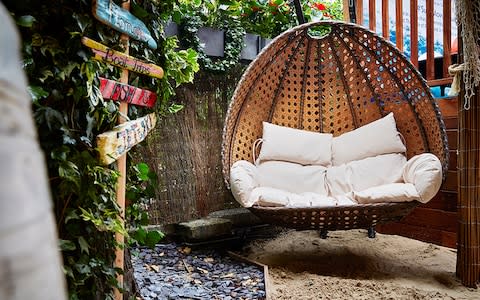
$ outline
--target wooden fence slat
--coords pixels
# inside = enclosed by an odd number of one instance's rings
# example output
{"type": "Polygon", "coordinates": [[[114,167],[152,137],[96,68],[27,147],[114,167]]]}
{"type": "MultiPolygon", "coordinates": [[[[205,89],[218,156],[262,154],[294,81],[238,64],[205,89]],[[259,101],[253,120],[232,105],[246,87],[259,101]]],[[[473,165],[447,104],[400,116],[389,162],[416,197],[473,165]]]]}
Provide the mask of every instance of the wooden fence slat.
{"type": "Polygon", "coordinates": [[[422,226],[425,228],[431,228],[451,232],[456,232],[457,228],[457,217],[456,212],[449,212],[437,209],[426,208],[422,207],[417,207],[409,214],[402,219],[402,223],[407,223],[411,225],[418,226],[422,226]]]}
{"type": "Polygon", "coordinates": [[[451,64],[451,0],[443,0],[443,77],[447,78],[449,76],[448,72],[448,68],[451,64]]]}
{"type": "Polygon", "coordinates": [[[411,52],[410,59],[413,65],[417,68],[418,68],[418,0],[410,0],[410,44],[411,52]]]}
{"type": "Polygon", "coordinates": [[[455,232],[451,232],[430,228],[425,228],[422,226],[416,226],[401,222],[391,223],[377,226],[378,232],[383,233],[394,234],[404,236],[415,239],[448,247],[452,248],[456,248],[457,237],[455,232]]]}
{"type": "Polygon", "coordinates": [[[426,208],[435,209],[450,212],[456,212],[457,210],[457,205],[458,195],[456,192],[452,192],[440,191],[434,198],[425,204],[421,205],[421,207],[426,208]]]}
{"type": "MultiPolygon", "coordinates": [[[[427,80],[427,84],[431,87],[444,85],[451,84],[453,80],[452,76],[447,78],[427,80]]],[[[433,72],[430,76],[433,78],[434,78],[434,61],[432,58],[432,61],[430,63],[431,72],[433,72]]],[[[427,57],[427,71],[429,67],[429,62],[427,57]]],[[[427,79],[428,77],[428,72],[427,74],[427,79]]]]}
{"type": "Polygon", "coordinates": [[[444,191],[453,191],[451,192],[457,191],[457,172],[456,170],[454,171],[447,171],[446,178],[442,185],[440,189],[444,191]]]}
{"type": "Polygon", "coordinates": [[[404,31],[403,24],[403,0],[396,0],[396,5],[395,9],[396,13],[396,44],[397,48],[401,51],[403,51],[404,46],[403,45],[403,29],[404,31]]]}
{"type": "Polygon", "coordinates": [[[389,7],[388,0],[382,0],[382,34],[384,38],[388,40],[390,35],[389,32],[389,10],[388,12],[389,7]]]}
{"type": "Polygon", "coordinates": [[[427,45],[426,72],[426,76],[427,80],[435,79],[434,56],[434,0],[426,0],[426,41],[427,45]]]}
{"type": "Polygon", "coordinates": [[[376,1],[374,0],[369,0],[369,29],[373,31],[376,31],[376,1]]]}
{"type": "Polygon", "coordinates": [[[356,3],[356,14],[357,24],[363,25],[363,0],[357,0],[356,3]]]}

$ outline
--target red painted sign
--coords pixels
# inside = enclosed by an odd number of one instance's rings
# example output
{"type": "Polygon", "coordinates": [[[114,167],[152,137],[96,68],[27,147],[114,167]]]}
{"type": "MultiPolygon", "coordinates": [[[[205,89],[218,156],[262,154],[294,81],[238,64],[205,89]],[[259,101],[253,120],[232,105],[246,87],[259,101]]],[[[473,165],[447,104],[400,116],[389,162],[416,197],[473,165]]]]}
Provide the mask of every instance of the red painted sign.
{"type": "Polygon", "coordinates": [[[127,102],[127,103],[141,106],[152,107],[154,106],[157,99],[156,94],[150,91],[142,89],[136,87],[100,77],[100,90],[103,98],[116,101],[127,102]]]}

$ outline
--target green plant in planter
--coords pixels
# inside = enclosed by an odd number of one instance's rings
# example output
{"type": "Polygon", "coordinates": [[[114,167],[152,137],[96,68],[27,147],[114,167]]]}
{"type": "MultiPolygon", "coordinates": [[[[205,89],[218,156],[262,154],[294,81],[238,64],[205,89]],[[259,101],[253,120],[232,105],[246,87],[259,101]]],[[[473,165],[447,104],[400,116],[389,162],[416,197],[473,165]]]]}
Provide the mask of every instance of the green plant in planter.
{"type": "Polygon", "coordinates": [[[243,38],[245,31],[238,19],[232,17],[228,10],[228,6],[222,2],[209,0],[199,1],[193,1],[181,1],[183,4],[179,6],[179,9],[175,17],[174,21],[180,24],[180,34],[181,44],[185,47],[191,47],[198,52],[199,62],[204,69],[214,72],[226,72],[238,63],[243,45],[243,38]],[[225,37],[224,56],[215,58],[207,56],[203,51],[204,47],[200,42],[196,32],[202,27],[210,27],[224,31],[225,37]]]}
{"type": "MultiPolygon", "coordinates": [[[[272,38],[284,31],[298,24],[295,9],[291,1],[281,0],[249,0],[247,1],[231,1],[228,9],[232,15],[237,17],[241,22],[242,26],[250,33],[254,33],[266,38],[272,38]]],[[[342,0],[326,0],[320,1],[306,0],[302,0],[301,3],[306,22],[330,19],[341,20],[343,17],[342,4],[342,0]]]]}

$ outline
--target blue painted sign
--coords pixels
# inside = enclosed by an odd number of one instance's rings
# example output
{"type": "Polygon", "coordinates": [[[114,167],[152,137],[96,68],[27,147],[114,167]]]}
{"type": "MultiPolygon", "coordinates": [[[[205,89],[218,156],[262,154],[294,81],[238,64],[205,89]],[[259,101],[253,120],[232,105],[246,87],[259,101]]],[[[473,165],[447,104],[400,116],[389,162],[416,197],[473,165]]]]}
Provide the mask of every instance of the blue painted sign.
{"type": "Polygon", "coordinates": [[[143,42],[146,42],[150,48],[157,49],[157,44],[145,24],[128,11],[115,4],[112,0],[93,0],[93,13],[96,18],[103,23],[133,38],[143,42]]]}

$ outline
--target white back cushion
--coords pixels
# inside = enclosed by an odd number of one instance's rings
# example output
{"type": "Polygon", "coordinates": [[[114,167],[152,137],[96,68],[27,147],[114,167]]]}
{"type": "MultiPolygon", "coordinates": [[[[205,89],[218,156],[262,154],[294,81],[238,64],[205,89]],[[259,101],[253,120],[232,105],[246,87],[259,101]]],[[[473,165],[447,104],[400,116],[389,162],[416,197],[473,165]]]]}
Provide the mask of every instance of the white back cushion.
{"type": "Polygon", "coordinates": [[[320,165],[327,166],[331,165],[331,160],[332,134],[327,134],[295,129],[263,122],[263,144],[258,158],[260,161],[277,160],[291,162],[306,165],[320,165]]]}
{"type": "Polygon", "coordinates": [[[337,166],[333,166],[327,169],[326,176],[326,182],[331,196],[341,195],[353,191],[360,191],[372,187],[392,183],[403,182],[403,169],[406,163],[406,157],[402,154],[397,153],[380,155],[375,157],[371,157],[356,161],[352,161],[348,163],[337,166]]]}
{"type": "Polygon", "coordinates": [[[312,192],[324,195],[327,195],[327,189],[325,183],[326,168],[318,165],[313,165],[305,166],[295,163],[280,161],[264,161],[257,165],[259,187],[270,187],[284,190],[293,193],[300,194],[306,192],[312,192]]]}
{"type": "Polygon", "coordinates": [[[372,157],[383,154],[398,153],[404,153],[406,148],[401,139],[397,130],[393,113],[391,113],[381,119],[377,120],[354,130],[333,138],[332,145],[332,165],[337,166],[352,161],[372,157]]]}

